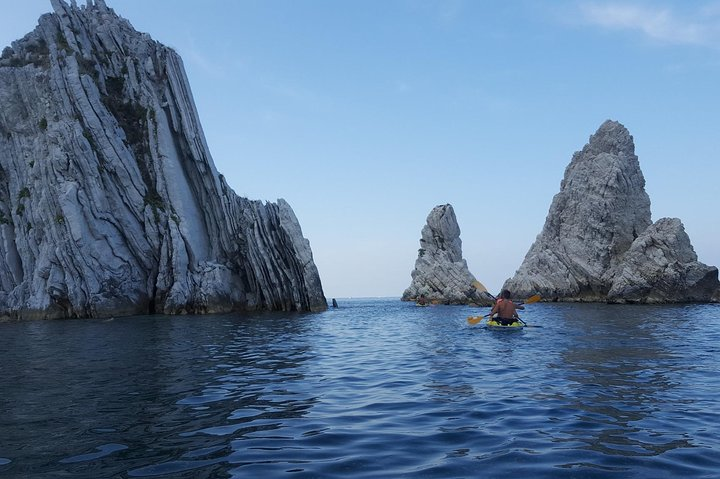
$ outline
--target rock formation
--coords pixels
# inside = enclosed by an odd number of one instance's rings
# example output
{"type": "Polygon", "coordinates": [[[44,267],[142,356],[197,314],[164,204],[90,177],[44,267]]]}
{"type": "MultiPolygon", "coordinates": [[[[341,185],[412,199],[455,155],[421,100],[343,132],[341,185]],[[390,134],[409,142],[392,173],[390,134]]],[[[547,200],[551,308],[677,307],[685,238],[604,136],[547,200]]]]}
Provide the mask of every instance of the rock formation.
{"type": "Polygon", "coordinates": [[[646,229],[632,244],[630,248],[625,254],[622,262],[612,273],[613,281],[608,296],[608,300],[617,301],[650,302],[654,303],[700,301],[708,301],[718,286],[718,270],[700,263],[680,220],[675,218],[662,218],[646,229]]]}
{"type": "Polygon", "coordinates": [[[402,296],[402,301],[416,301],[422,294],[430,302],[448,304],[470,304],[489,305],[493,303],[488,295],[479,293],[472,285],[477,279],[469,272],[466,261],[462,258],[462,243],[460,237],[460,230],[452,205],[446,204],[434,208],[427,217],[427,224],[422,228],[419,253],[413,270],[411,284],[402,296]]]}
{"type": "Polygon", "coordinates": [[[568,301],[658,302],[710,301],[719,287],[717,268],[707,266],[699,262],[680,220],[663,218],[651,226],[650,200],[644,189],[645,183],[634,148],[633,138],[621,123],[607,120],[590,139],[582,151],[575,153],[567,169],[558,194],[554,197],[543,229],[530,249],[515,276],[504,284],[518,298],[538,292],[545,298],[568,301]]]}
{"type": "Polygon", "coordinates": [[[238,197],[217,172],[207,146],[181,60],[175,52],[137,31],[101,0],[89,0],[86,7],[53,0],[54,14],[43,14],[36,29],[4,50],[0,59],[0,301],[0,317],[33,318],[92,317],[146,313],[203,313],[242,310],[324,310],[327,306],[310,248],[290,206],[284,200],[267,204],[238,197]]]}

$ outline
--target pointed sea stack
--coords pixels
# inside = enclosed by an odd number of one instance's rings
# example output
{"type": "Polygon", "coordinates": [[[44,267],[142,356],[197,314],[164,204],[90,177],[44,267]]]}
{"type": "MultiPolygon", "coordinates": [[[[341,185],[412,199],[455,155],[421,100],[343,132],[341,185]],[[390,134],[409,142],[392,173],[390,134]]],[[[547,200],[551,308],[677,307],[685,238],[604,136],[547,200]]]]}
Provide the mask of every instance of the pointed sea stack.
{"type": "Polygon", "coordinates": [[[422,294],[429,302],[447,304],[470,304],[489,305],[493,303],[489,296],[479,293],[472,285],[477,279],[469,272],[466,261],[462,257],[462,243],[460,237],[460,230],[453,207],[449,204],[434,207],[427,218],[427,222],[421,233],[419,254],[413,271],[411,284],[402,296],[402,301],[416,301],[422,294]]]}
{"type": "Polygon", "coordinates": [[[598,130],[582,150],[575,153],[562,181],[559,193],[554,197],[543,229],[530,249],[515,276],[503,285],[519,297],[540,293],[547,300],[577,301],[661,303],[667,302],[710,301],[719,287],[717,268],[699,263],[680,220],[664,218],[651,226],[650,200],[644,188],[645,182],[634,148],[633,138],[624,126],[617,122],[608,120],[598,130]]]}
{"type": "Polygon", "coordinates": [[[151,313],[204,313],[249,310],[322,310],[328,308],[309,244],[302,234],[300,226],[288,202],[263,203],[238,197],[217,172],[205,139],[180,56],[134,28],[100,0],[90,1],[84,6],[51,0],[55,13],[41,16],[37,29],[3,50],[0,62],[0,216],[0,317],[27,318],[99,317],[151,313]]]}

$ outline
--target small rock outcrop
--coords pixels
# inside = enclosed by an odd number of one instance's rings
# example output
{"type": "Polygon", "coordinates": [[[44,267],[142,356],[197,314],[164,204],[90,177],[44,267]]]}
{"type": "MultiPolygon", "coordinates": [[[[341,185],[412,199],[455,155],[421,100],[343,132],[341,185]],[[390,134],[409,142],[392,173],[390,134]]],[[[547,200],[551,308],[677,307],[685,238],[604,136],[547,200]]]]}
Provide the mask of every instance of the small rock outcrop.
{"type": "Polygon", "coordinates": [[[633,243],[624,256],[622,261],[611,274],[613,281],[608,296],[609,301],[622,302],[642,302],[653,303],[709,301],[718,287],[718,269],[700,263],[681,221],[675,218],[662,218],[646,229],[633,243]]]}
{"type": "Polygon", "coordinates": [[[477,280],[469,271],[466,262],[462,256],[462,243],[460,237],[460,230],[453,207],[449,204],[434,207],[427,218],[427,222],[421,233],[419,254],[412,272],[412,282],[401,297],[402,301],[416,301],[422,296],[433,303],[452,304],[470,304],[489,305],[493,303],[489,295],[478,292],[472,284],[477,280]]]}
{"type": "Polygon", "coordinates": [[[3,50],[0,60],[0,292],[0,317],[25,318],[98,317],[150,313],[206,313],[245,310],[324,310],[327,305],[309,245],[288,202],[264,203],[238,197],[216,170],[201,126],[180,56],[134,28],[100,0],[78,7],[75,1],[51,0],[54,13],[41,16],[37,29],[3,50]]]}
{"type": "Polygon", "coordinates": [[[634,302],[648,303],[669,302],[710,301],[720,286],[717,268],[707,266],[699,262],[680,220],[664,218],[651,225],[650,199],[644,189],[645,183],[634,148],[633,138],[624,126],[617,122],[608,120],[598,130],[582,150],[575,153],[562,181],[559,193],[554,197],[544,226],[514,277],[503,285],[518,297],[539,293],[546,299],[565,301],[634,302]]]}

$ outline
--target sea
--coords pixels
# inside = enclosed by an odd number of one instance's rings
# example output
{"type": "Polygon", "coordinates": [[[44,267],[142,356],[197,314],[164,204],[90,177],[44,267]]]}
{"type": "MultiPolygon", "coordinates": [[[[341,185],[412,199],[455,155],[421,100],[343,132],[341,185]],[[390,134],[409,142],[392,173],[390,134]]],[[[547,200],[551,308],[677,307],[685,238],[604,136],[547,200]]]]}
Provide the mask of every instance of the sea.
{"type": "Polygon", "coordinates": [[[393,298],[338,299],[338,307],[321,313],[272,313],[193,316],[145,316],[109,319],[11,322],[0,323],[0,478],[551,478],[720,478],[720,305],[626,305],[535,303],[522,312],[528,328],[503,332],[468,323],[466,318],[489,312],[487,308],[442,305],[422,307],[393,298]]]}

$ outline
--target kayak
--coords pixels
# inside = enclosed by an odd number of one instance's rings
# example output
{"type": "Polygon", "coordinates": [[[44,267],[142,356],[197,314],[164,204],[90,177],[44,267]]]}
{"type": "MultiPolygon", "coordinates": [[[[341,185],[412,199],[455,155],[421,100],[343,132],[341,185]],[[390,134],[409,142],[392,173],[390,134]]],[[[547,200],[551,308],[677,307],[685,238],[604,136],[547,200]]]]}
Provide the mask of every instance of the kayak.
{"type": "Polygon", "coordinates": [[[504,325],[498,322],[493,319],[487,320],[487,325],[488,329],[499,330],[521,330],[524,328],[525,324],[520,321],[516,321],[508,325],[504,325]]]}

